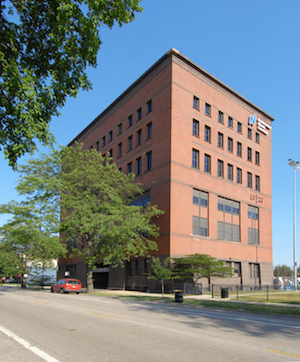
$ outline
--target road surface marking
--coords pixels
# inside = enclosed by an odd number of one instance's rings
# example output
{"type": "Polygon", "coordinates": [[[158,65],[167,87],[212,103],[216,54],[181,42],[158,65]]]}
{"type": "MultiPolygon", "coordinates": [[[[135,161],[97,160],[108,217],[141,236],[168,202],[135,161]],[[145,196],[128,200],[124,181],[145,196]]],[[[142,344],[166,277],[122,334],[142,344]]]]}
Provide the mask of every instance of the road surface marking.
{"type": "Polygon", "coordinates": [[[36,303],[49,305],[49,303],[48,302],[38,301],[33,301],[36,303]]]}
{"type": "Polygon", "coordinates": [[[48,362],[59,362],[58,360],[52,357],[45,352],[34,346],[31,346],[30,343],[29,343],[12,332],[8,330],[0,325],[0,331],[7,335],[8,337],[12,338],[17,342],[27,349],[31,351],[43,359],[48,362]]]}
{"type": "Polygon", "coordinates": [[[123,318],[121,318],[114,316],[103,314],[98,313],[94,312],[89,312],[92,314],[101,316],[115,319],[119,319],[123,320],[123,318]]]}
{"type": "Polygon", "coordinates": [[[271,352],[281,354],[290,356],[300,358],[300,355],[299,355],[288,353],[283,352],[274,350],[269,350],[269,352],[271,352]]]}

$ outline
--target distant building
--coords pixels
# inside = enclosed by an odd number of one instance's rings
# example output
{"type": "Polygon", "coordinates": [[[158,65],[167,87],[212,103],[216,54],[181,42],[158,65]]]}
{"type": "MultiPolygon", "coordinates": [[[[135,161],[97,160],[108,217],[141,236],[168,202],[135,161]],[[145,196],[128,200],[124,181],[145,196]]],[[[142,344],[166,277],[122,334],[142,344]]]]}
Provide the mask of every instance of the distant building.
{"type": "MultiPolygon", "coordinates": [[[[150,200],[166,213],[157,220],[161,235],[158,240],[159,252],[155,255],[176,257],[197,253],[208,254],[223,261],[234,269],[234,276],[218,282],[233,284],[273,284],[272,245],[271,143],[272,117],[174,49],[171,49],[110,105],[70,143],[83,142],[85,148],[93,147],[104,153],[109,152],[123,173],[133,172],[136,176],[136,181],[143,184],[145,193],[140,203],[150,200]]],[[[94,274],[96,287],[120,288],[146,290],[151,289],[151,281],[147,281],[148,262],[143,258],[136,257],[123,268],[104,268],[100,262],[94,274]]],[[[67,271],[85,281],[84,264],[79,258],[60,261],[59,278],[67,271]]]]}

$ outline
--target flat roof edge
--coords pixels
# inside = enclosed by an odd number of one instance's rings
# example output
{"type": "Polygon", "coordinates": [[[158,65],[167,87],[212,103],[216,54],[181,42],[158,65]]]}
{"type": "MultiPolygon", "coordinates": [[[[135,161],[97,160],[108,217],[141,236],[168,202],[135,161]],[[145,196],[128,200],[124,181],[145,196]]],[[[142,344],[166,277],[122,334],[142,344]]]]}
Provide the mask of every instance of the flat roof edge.
{"type": "Polygon", "coordinates": [[[135,81],[103,111],[86,127],[66,146],[71,146],[75,142],[87,131],[102,117],[107,113],[123,98],[133,89],[141,82],[156,68],[161,64],[169,57],[176,56],[176,57],[190,66],[228,92],[237,98],[262,114],[270,120],[274,122],[274,118],[263,110],[231,88],[217,78],[212,75],[192,61],[187,57],[182,54],[176,49],[172,47],[168,52],[167,52],[149,68],[135,81]]]}

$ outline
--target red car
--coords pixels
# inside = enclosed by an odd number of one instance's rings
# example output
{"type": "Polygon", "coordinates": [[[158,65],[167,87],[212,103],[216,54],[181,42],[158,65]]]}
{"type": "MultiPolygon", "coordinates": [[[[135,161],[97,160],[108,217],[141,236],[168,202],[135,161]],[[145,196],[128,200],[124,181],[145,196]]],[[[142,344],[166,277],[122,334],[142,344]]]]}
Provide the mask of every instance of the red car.
{"type": "Polygon", "coordinates": [[[75,292],[78,294],[80,293],[82,288],[82,284],[78,279],[72,278],[62,278],[64,279],[60,279],[57,283],[52,285],[51,288],[51,292],[59,292],[64,293],[75,292]]]}

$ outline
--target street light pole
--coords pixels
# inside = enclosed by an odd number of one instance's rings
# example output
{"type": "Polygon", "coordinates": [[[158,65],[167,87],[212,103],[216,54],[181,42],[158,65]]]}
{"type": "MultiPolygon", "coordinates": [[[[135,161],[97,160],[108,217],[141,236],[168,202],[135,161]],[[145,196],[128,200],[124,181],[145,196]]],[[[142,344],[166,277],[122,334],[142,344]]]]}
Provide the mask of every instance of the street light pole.
{"type": "Polygon", "coordinates": [[[289,159],[289,165],[294,168],[294,202],[293,221],[293,246],[294,266],[294,289],[296,292],[297,288],[297,270],[296,251],[296,170],[299,170],[300,168],[299,161],[294,161],[291,159],[289,159]]]}

